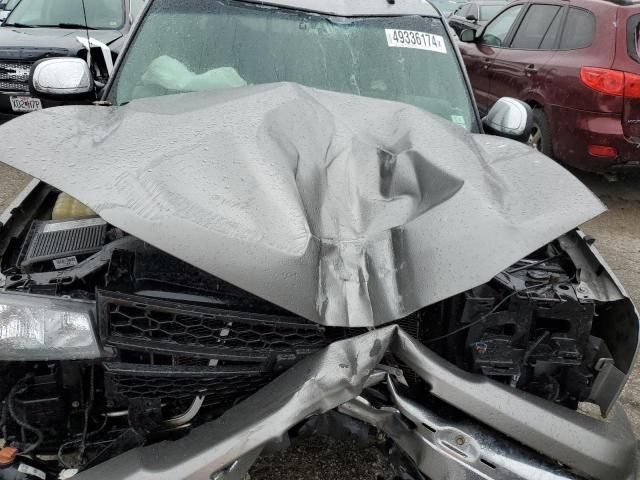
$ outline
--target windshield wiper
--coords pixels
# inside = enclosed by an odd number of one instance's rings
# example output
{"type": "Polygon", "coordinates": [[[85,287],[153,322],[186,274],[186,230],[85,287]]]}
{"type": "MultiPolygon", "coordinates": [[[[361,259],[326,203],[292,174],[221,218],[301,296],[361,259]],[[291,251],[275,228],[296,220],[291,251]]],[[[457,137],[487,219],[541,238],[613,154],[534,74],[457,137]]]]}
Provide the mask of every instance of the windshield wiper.
{"type": "Polygon", "coordinates": [[[8,24],[4,26],[32,27],[33,28],[60,28],[67,29],[96,30],[96,28],[92,27],[85,26],[84,24],[74,23],[67,23],[49,24],[27,25],[17,23],[13,24],[8,24]]]}
{"type": "Polygon", "coordinates": [[[55,27],[69,29],[79,29],[96,30],[94,29],[96,28],[85,25],[76,23],[60,23],[56,25],[50,25],[50,27],[55,27]]]}
{"type": "Polygon", "coordinates": [[[9,24],[5,24],[5,26],[9,27],[26,28],[34,28],[37,26],[35,25],[26,24],[20,23],[13,23],[9,24]]]}
{"type": "Polygon", "coordinates": [[[88,27],[82,24],[72,23],[45,24],[34,24],[13,23],[4,25],[8,27],[27,28],[59,28],[68,29],[97,30],[93,27],[88,27]]]}

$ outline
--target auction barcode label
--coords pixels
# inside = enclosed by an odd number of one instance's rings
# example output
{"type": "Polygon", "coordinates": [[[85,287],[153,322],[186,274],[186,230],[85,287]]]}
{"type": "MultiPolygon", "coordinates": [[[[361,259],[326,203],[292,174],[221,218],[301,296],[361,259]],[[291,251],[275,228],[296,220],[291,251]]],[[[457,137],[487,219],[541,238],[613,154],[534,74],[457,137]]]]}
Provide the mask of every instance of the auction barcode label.
{"type": "Polygon", "coordinates": [[[415,31],[392,29],[385,29],[387,41],[389,47],[394,47],[418,49],[443,53],[447,54],[445,43],[443,37],[438,35],[423,32],[415,31]]]}

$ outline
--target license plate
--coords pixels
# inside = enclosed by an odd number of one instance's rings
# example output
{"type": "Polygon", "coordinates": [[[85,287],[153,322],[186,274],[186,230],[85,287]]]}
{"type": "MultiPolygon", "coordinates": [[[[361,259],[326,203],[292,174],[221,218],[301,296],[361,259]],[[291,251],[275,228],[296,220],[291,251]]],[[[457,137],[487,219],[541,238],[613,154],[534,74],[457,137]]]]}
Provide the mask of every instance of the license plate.
{"type": "Polygon", "coordinates": [[[11,105],[14,112],[29,112],[43,109],[42,108],[42,104],[40,98],[35,98],[24,96],[11,96],[10,99],[11,105]]]}

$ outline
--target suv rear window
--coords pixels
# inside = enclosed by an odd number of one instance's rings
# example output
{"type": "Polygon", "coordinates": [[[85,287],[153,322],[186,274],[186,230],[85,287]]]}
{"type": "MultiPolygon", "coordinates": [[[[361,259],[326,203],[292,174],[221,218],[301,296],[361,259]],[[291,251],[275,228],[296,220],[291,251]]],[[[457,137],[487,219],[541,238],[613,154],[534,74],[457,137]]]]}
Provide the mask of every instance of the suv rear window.
{"type": "Polygon", "coordinates": [[[630,17],[627,24],[627,48],[629,56],[636,61],[640,63],[640,14],[637,14],[630,17]]]}
{"type": "Polygon", "coordinates": [[[550,50],[554,49],[556,45],[560,35],[560,31],[563,19],[564,19],[564,12],[561,8],[557,13],[545,35],[542,42],[539,47],[540,50],[550,50]]]}
{"type": "Polygon", "coordinates": [[[568,14],[560,45],[560,50],[569,50],[589,47],[593,42],[595,31],[595,18],[593,14],[586,10],[571,7],[568,14]]]}
{"type": "Polygon", "coordinates": [[[504,42],[523,7],[522,5],[516,5],[505,10],[492,20],[485,29],[480,42],[485,45],[498,47],[502,47],[504,42]]]}

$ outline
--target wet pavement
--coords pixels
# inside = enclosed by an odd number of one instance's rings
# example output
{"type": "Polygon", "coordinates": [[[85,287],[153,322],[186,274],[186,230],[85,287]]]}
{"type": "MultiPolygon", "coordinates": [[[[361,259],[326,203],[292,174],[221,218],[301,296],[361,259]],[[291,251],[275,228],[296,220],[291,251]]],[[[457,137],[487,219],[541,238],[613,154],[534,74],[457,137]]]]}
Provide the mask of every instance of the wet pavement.
{"type": "Polygon", "coordinates": [[[13,199],[27,184],[30,179],[28,176],[0,162],[0,212],[4,211],[5,208],[13,199]]]}
{"type": "MultiPolygon", "coordinates": [[[[617,182],[611,182],[600,176],[582,173],[576,173],[582,181],[590,187],[609,206],[609,211],[584,225],[584,230],[597,239],[596,245],[616,273],[636,303],[640,306],[640,176],[620,178],[617,182]]],[[[29,178],[12,168],[0,163],[0,212],[27,183],[29,178]]],[[[634,425],[636,436],[640,439],[640,368],[636,365],[635,372],[622,395],[622,401],[634,425]]]]}

